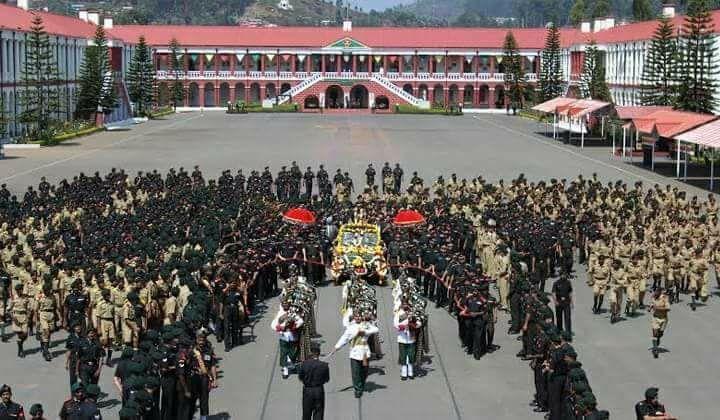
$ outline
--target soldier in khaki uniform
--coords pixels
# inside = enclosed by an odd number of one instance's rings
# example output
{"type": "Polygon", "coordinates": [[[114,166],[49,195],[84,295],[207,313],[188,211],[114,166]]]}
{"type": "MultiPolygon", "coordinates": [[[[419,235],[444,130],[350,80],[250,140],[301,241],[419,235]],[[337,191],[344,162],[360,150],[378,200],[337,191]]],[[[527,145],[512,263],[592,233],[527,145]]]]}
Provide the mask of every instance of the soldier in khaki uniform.
{"type": "Polygon", "coordinates": [[[36,320],[41,336],[41,347],[43,356],[47,362],[52,361],[52,356],[49,349],[51,334],[56,330],[56,322],[60,319],[57,302],[50,285],[46,285],[37,300],[38,302],[36,316],[36,320]]]}
{"type": "Polygon", "coordinates": [[[689,281],[689,292],[691,295],[692,300],[691,307],[693,311],[696,310],[696,300],[699,298],[703,303],[707,301],[709,293],[708,280],[708,260],[703,254],[703,248],[697,248],[694,256],[690,262],[690,268],[688,273],[689,281]]]}
{"type": "Polygon", "coordinates": [[[30,335],[37,331],[37,326],[35,322],[38,305],[38,297],[41,293],[41,283],[32,277],[27,281],[23,282],[24,288],[23,293],[28,299],[29,304],[28,323],[28,330],[30,335]]]}
{"type": "Polygon", "coordinates": [[[112,346],[116,337],[115,324],[115,306],[111,300],[111,291],[108,289],[103,289],[101,293],[101,298],[96,304],[94,313],[96,318],[101,344],[105,348],[107,356],[106,361],[106,365],[109,366],[112,358],[112,346]]]}
{"type": "Polygon", "coordinates": [[[626,315],[635,316],[636,311],[642,304],[641,297],[641,293],[644,293],[643,283],[645,282],[645,271],[646,271],[641,262],[642,256],[641,252],[637,252],[633,257],[631,262],[626,271],[627,285],[627,296],[626,315]]]}
{"type": "Polygon", "coordinates": [[[497,281],[501,309],[506,310],[509,308],[510,274],[510,260],[509,251],[502,247],[498,247],[495,253],[494,263],[493,266],[495,270],[493,278],[494,277],[497,281]]]}
{"type": "Polygon", "coordinates": [[[123,344],[122,337],[122,333],[124,330],[122,318],[123,307],[127,301],[127,292],[125,289],[123,279],[117,279],[115,285],[110,289],[111,293],[111,300],[114,306],[114,316],[115,332],[116,336],[115,343],[119,345],[123,344]]]}
{"type": "Polygon", "coordinates": [[[133,349],[137,349],[139,345],[139,336],[142,323],[142,319],[138,319],[138,315],[135,310],[135,306],[140,304],[139,298],[135,292],[130,292],[125,303],[122,308],[122,312],[121,316],[122,322],[122,336],[123,344],[127,346],[132,345],[133,349]]]}
{"type": "Polygon", "coordinates": [[[666,328],[668,320],[668,313],[670,310],[670,305],[669,298],[662,288],[662,287],[655,288],[652,304],[648,309],[652,314],[652,318],[651,325],[653,341],[653,355],[656,359],[658,356],[658,348],[662,337],[666,328]]]}
{"type": "Polygon", "coordinates": [[[27,338],[29,329],[30,303],[28,298],[23,294],[23,285],[18,283],[15,286],[16,293],[12,300],[10,309],[13,321],[13,331],[16,335],[17,339],[18,353],[18,357],[23,358],[25,357],[23,346],[24,342],[27,338]]]}
{"type": "Polygon", "coordinates": [[[653,280],[653,289],[659,288],[666,277],[666,266],[667,260],[666,249],[663,245],[662,240],[658,237],[649,248],[650,255],[649,256],[650,265],[649,269],[653,280]]]}
{"type": "Polygon", "coordinates": [[[667,253],[668,258],[667,269],[667,274],[665,286],[671,304],[679,301],[679,297],[681,286],[684,282],[683,275],[683,258],[677,246],[673,246],[667,253]]]}
{"type": "Polygon", "coordinates": [[[628,286],[627,274],[625,270],[622,266],[620,260],[614,259],[612,265],[610,283],[611,322],[614,323],[618,321],[620,317],[624,295],[628,286]]]}
{"type": "Polygon", "coordinates": [[[165,300],[163,307],[163,312],[164,316],[163,325],[169,325],[175,322],[177,318],[177,309],[178,311],[177,296],[179,292],[178,288],[173,288],[170,293],[170,294],[165,300]]]}
{"type": "Polygon", "coordinates": [[[597,261],[590,274],[590,285],[593,289],[593,298],[594,302],[592,310],[595,315],[601,313],[601,309],[607,288],[609,286],[611,274],[611,268],[608,262],[609,262],[604,255],[598,255],[597,261]]]}

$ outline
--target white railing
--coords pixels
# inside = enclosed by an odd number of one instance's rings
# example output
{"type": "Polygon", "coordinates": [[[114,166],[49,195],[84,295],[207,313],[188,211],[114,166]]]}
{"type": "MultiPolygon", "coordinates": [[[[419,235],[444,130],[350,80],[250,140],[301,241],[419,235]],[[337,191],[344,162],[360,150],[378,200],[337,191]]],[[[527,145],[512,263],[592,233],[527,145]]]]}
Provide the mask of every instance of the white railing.
{"type": "Polygon", "coordinates": [[[289,90],[284,93],[290,96],[284,96],[278,100],[278,104],[283,104],[287,102],[294,96],[298,94],[307,89],[318,82],[323,79],[322,73],[313,73],[311,76],[305,79],[295,86],[289,90]]]}
{"type": "Polygon", "coordinates": [[[380,75],[374,74],[371,79],[373,81],[381,85],[393,93],[397,96],[409,103],[415,106],[420,106],[420,100],[411,94],[410,94],[391,82],[386,78],[380,75]]]}
{"type": "MultiPolygon", "coordinates": [[[[440,82],[446,81],[459,83],[466,82],[504,82],[504,73],[416,73],[386,73],[382,74],[378,72],[371,73],[367,72],[325,72],[324,77],[330,79],[365,80],[373,76],[379,76],[386,80],[401,81],[440,82]]],[[[185,72],[181,71],[157,70],[156,75],[157,79],[162,80],[174,79],[176,75],[180,79],[239,79],[262,80],[302,80],[315,75],[323,75],[319,72],[298,72],[284,71],[280,72],[270,71],[265,72],[255,71],[246,72],[242,71],[189,71],[185,72]]],[[[526,82],[538,82],[537,73],[526,73],[526,82]]],[[[579,80],[579,75],[572,75],[570,81],[575,82],[579,80]]]]}

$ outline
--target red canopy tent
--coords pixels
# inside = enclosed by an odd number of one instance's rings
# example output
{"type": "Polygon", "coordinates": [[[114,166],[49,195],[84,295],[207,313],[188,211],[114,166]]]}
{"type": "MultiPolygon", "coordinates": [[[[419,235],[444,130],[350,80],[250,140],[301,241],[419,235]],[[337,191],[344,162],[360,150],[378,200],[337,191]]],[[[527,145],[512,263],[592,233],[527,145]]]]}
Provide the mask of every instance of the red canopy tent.
{"type": "Polygon", "coordinates": [[[282,216],[284,220],[290,223],[298,224],[303,225],[310,225],[316,223],[316,218],[315,214],[311,211],[307,209],[298,207],[299,208],[292,208],[286,211],[282,216]]]}
{"type": "Polygon", "coordinates": [[[393,219],[393,224],[398,227],[409,227],[418,225],[423,223],[426,221],[424,216],[416,210],[401,210],[393,219]]]}

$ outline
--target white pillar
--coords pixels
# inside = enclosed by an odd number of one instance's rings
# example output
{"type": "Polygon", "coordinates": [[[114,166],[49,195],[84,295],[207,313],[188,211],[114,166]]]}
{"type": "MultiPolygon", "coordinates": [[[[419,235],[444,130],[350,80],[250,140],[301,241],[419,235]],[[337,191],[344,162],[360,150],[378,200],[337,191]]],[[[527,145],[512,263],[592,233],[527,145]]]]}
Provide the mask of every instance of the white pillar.
{"type": "Polygon", "coordinates": [[[584,137],[585,126],[582,120],[583,119],[579,119],[579,126],[581,133],[581,149],[584,149],[584,137]]]}
{"type": "Polygon", "coordinates": [[[615,128],[613,128],[612,141],[612,150],[611,155],[613,160],[614,159],[614,155],[616,152],[616,132],[615,128]]]}
{"type": "Polygon", "coordinates": [[[557,137],[557,114],[554,113],[553,116],[553,139],[556,139],[557,137]]]}
{"type": "Polygon", "coordinates": [[[711,159],[710,178],[710,187],[711,193],[714,189],[714,149],[713,151],[713,158],[711,159]]]}
{"type": "Polygon", "coordinates": [[[652,146],[651,163],[651,171],[654,171],[654,157],[655,147],[655,143],[653,142],[652,146]]]}
{"type": "Polygon", "coordinates": [[[622,140],[623,147],[622,152],[622,158],[624,159],[626,156],[626,134],[627,134],[626,130],[627,130],[625,126],[623,126],[622,131],[623,131],[622,140]]]}
{"type": "Polygon", "coordinates": [[[676,150],[676,178],[679,179],[680,177],[680,159],[681,145],[681,141],[677,139],[676,150]]]}

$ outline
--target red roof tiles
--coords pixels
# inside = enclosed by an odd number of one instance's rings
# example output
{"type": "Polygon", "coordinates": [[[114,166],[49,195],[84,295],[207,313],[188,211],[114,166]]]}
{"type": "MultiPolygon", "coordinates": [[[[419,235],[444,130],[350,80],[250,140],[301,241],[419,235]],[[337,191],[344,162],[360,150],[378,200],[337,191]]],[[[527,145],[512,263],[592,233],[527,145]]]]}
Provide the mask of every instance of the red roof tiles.
{"type": "MultiPolygon", "coordinates": [[[[397,27],[355,28],[349,33],[335,27],[276,27],[266,28],[231,26],[165,26],[161,25],[143,26],[115,26],[112,33],[124,40],[135,42],[140,35],[144,35],[148,43],[155,46],[167,46],[172,38],[176,38],[182,47],[219,47],[322,48],[344,38],[349,37],[372,48],[476,49],[501,49],[508,29],[490,28],[401,28],[397,27]]],[[[541,50],[544,44],[546,31],[545,28],[511,29],[521,49],[541,50]]],[[[574,29],[562,29],[561,34],[564,43],[568,45],[577,38],[578,31],[574,29]]]]}
{"type": "Polygon", "coordinates": [[[618,118],[624,120],[628,120],[642,117],[651,113],[661,110],[672,110],[672,107],[667,106],[615,106],[615,110],[618,118]]]}
{"type": "Polygon", "coordinates": [[[77,18],[38,11],[28,11],[8,5],[0,4],[0,30],[9,30],[30,31],[32,19],[36,14],[42,16],[44,25],[45,31],[50,34],[69,37],[91,39],[94,35],[96,26],[94,24],[85,22],[77,18]]]}
{"type": "Polygon", "coordinates": [[[716,120],[706,124],[677,136],[676,139],[683,141],[710,147],[716,148],[720,147],[720,120],[716,120]]]}
{"type": "MultiPolygon", "coordinates": [[[[605,30],[593,34],[593,38],[599,44],[604,44],[628,42],[647,40],[651,39],[658,25],[657,20],[641,22],[618,26],[605,30]]],[[[710,12],[715,25],[715,32],[720,31],[720,10],[710,12]]],[[[681,28],[685,17],[678,15],[671,20],[677,30],[681,28]]]]}
{"type": "Polygon", "coordinates": [[[671,138],[677,135],[700,126],[716,119],[718,116],[688,112],[669,110],[660,110],[648,114],[638,118],[634,118],[632,121],[636,129],[642,133],[651,134],[655,128],[660,137],[671,138]]]}

